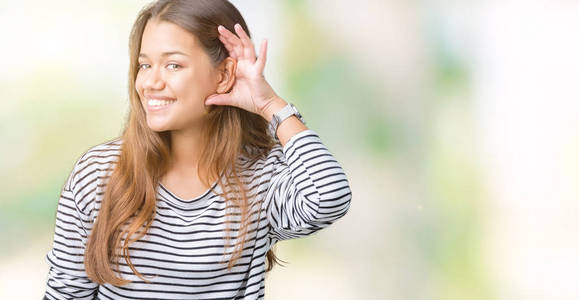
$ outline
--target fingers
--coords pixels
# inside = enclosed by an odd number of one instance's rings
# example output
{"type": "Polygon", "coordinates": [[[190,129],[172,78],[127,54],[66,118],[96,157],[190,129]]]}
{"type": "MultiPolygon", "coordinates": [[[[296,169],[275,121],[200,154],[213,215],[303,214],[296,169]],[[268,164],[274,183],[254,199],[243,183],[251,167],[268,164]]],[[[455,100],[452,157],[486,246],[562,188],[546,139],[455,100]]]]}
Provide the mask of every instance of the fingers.
{"type": "Polygon", "coordinates": [[[218,32],[220,33],[219,38],[222,42],[226,48],[234,58],[236,58],[242,54],[240,49],[242,49],[242,44],[240,40],[234,35],[228,29],[221,25],[219,25],[218,28],[218,32]]]}
{"type": "Polygon", "coordinates": [[[233,29],[237,32],[237,36],[230,31],[228,29],[221,25],[218,26],[218,31],[220,34],[219,38],[224,44],[226,48],[232,55],[237,55],[233,58],[239,58],[239,57],[247,59],[252,62],[256,62],[255,50],[253,44],[248,36],[240,24],[235,24],[233,29]]]}
{"type": "Polygon", "coordinates": [[[218,27],[218,32],[229,42],[234,46],[241,45],[241,42],[237,36],[236,36],[226,28],[224,26],[220,25],[218,27]]]}
{"type": "Polygon", "coordinates": [[[225,94],[214,94],[209,96],[205,101],[205,105],[232,105],[233,102],[229,93],[225,94]]]}
{"type": "Polygon", "coordinates": [[[232,47],[232,44],[229,43],[224,36],[220,35],[219,36],[220,41],[224,44],[224,45],[229,53],[230,56],[236,59],[238,58],[238,55],[235,48],[232,47]]]}
{"type": "Polygon", "coordinates": [[[240,24],[236,24],[235,23],[234,28],[236,32],[241,39],[241,41],[244,47],[243,53],[246,58],[248,58],[251,62],[255,62],[255,50],[253,44],[248,36],[240,24]]]}
{"type": "Polygon", "coordinates": [[[264,39],[261,44],[259,57],[257,59],[256,63],[261,74],[262,73],[263,73],[264,68],[267,57],[267,39],[264,39]]]}

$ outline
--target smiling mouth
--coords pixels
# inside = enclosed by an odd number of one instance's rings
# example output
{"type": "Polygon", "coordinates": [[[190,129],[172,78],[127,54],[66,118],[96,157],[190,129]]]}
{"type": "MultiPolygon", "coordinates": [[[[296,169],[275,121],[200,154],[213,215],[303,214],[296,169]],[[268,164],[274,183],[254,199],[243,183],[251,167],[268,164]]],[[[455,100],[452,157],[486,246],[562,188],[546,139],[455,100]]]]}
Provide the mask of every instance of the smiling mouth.
{"type": "Polygon", "coordinates": [[[175,102],[177,101],[175,100],[166,100],[152,99],[148,99],[147,102],[147,108],[151,111],[155,111],[164,109],[168,107],[175,102]]]}

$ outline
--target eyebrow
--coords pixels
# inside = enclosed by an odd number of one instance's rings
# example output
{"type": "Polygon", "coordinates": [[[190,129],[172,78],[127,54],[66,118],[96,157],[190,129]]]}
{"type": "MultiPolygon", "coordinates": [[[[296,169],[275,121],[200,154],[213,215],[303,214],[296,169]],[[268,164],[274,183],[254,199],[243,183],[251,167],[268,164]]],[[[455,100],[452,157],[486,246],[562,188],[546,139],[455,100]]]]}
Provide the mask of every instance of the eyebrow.
{"type": "MultiPolygon", "coordinates": [[[[180,51],[171,51],[167,52],[163,52],[161,55],[161,57],[166,57],[172,55],[177,55],[188,56],[188,55],[180,51]]],[[[139,57],[147,57],[147,55],[143,53],[141,53],[140,52],[139,57]]]]}

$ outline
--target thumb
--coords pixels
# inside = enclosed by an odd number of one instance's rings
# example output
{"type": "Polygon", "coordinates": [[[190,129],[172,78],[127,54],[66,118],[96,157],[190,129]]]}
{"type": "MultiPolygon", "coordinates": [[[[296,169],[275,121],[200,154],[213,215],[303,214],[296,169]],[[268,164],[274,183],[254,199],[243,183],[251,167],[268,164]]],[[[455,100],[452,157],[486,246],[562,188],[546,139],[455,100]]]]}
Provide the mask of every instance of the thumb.
{"type": "Polygon", "coordinates": [[[229,94],[212,94],[206,99],[205,104],[208,105],[228,105],[230,101],[229,96],[229,94]]]}

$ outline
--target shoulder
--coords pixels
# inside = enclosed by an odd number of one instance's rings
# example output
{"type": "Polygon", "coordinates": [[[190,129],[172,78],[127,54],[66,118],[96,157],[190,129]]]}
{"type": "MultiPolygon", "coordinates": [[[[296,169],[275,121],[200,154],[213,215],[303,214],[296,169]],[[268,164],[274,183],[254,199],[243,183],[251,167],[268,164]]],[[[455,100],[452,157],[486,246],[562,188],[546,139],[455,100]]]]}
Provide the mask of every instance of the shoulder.
{"type": "Polygon", "coordinates": [[[248,152],[252,154],[250,156],[244,155],[240,155],[238,162],[238,169],[245,171],[256,172],[262,170],[269,165],[273,164],[280,159],[283,155],[283,148],[279,142],[274,144],[271,148],[264,150],[248,149],[248,152]]]}
{"type": "MultiPolygon", "coordinates": [[[[273,145],[268,151],[262,151],[261,155],[254,155],[254,158],[249,158],[242,156],[239,161],[242,166],[248,167],[274,165],[279,162],[286,160],[286,156],[291,155],[298,148],[309,147],[313,144],[317,144],[321,143],[320,137],[315,130],[307,129],[296,134],[288,140],[286,144],[282,146],[279,141],[273,145]]],[[[256,153],[256,150],[249,150],[250,153],[256,153]]]]}
{"type": "Polygon", "coordinates": [[[279,141],[266,151],[253,149],[248,146],[246,148],[248,153],[252,154],[252,158],[241,155],[238,161],[238,166],[242,169],[258,170],[263,168],[272,167],[282,162],[286,161],[286,156],[292,155],[297,148],[308,148],[313,146],[311,145],[322,143],[317,132],[311,129],[307,129],[300,132],[291,137],[286,144],[282,146],[279,141]]]}
{"type": "Polygon", "coordinates": [[[78,181],[84,173],[97,171],[102,166],[116,163],[121,151],[122,140],[120,137],[97,145],[89,147],[80,157],[75,164],[74,176],[78,181]]]}
{"type": "Polygon", "coordinates": [[[69,180],[69,187],[73,194],[79,208],[82,208],[83,212],[88,215],[94,212],[96,200],[102,195],[107,180],[117,161],[121,151],[122,139],[119,137],[90,147],[79,157],[75,164],[69,180]]]}
{"type": "Polygon", "coordinates": [[[100,160],[98,159],[114,157],[119,155],[122,143],[122,139],[123,138],[119,137],[93,146],[92,146],[85,151],[81,156],[77,163],[78,164],[82,164],[91,161],[100,160]]]}

